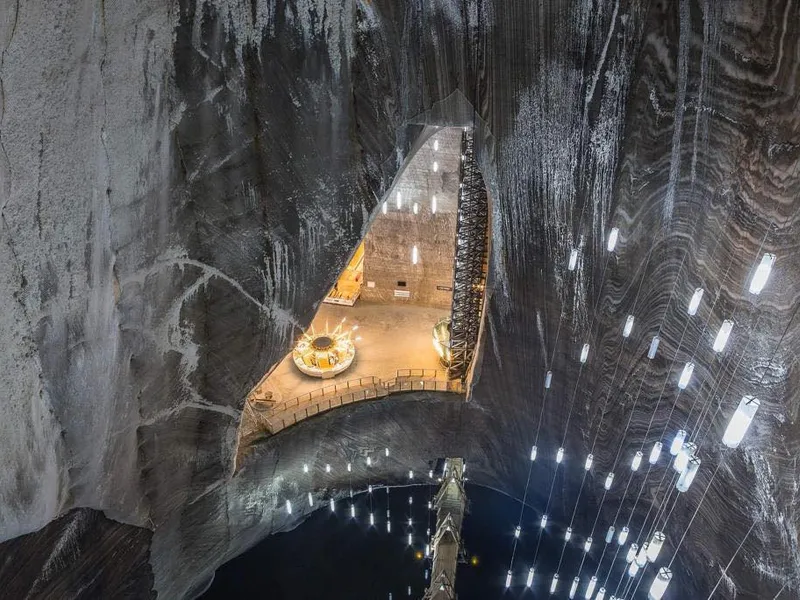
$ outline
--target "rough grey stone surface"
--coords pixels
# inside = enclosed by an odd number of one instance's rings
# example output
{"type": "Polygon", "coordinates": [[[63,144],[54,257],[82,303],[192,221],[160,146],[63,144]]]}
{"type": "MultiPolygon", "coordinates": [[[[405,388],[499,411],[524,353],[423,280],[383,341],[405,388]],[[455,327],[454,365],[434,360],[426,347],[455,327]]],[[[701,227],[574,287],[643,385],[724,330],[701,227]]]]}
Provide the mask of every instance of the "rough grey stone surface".
{"type": "MultiPolygon", "coordinates": [[[[563,442],[572,466],[593,446],[597,471],[591,493],[584,493],[587,523],[595,516],[601,475],[638,448],[685,425],[701,440],[704,469],[667,524],[670,548],[677,544],[708,486],[708,492],[676,559],[676,584],[689,598],[708,595],[752,522],[757,523],[717,591],[727,597],[772,597],[784,586],[797,593],[798,385],[797,262],[800,125],[797,84],[799,7],[790,1],[546,2],[426,2],[301,0],[113,3],[76,0],[46,4],[11,2],[0,13],[0,227],[0,325],[3,416],[0,422],[0,539],[35,531],[74,507],[92,508],[121,523],[152,529],[153,589],[167,598],[191,594],[217,564],[272,531],[278,472],[269,474],[270,451],[305,455],[339,445],[343,454],[371,439],[450,436],[459,443],[479,439],[475,481],[521,495],[529,468],[525,458],[540,424],[540,445],[551,452],[563,442]],[[408,410],[403,403],[386,403],[357,429],[346,427],[350,411],[319,419],[338,426],[318,439],[312,422],[274,438],[256,485],[248,477],[259,461],[231,477],[239,409],[248,390],[287,350],[352,251],[424,125],[466,124],[475,118],[482,139],[481,164],[492,195],[492,259],[482,361],[470,408],[408,410]],[[723,452],[718,439],[740,395],[755,391],[764,402],[756,424],[739,452],[723,452]],[[773,280],[758,299],[745,292],[752,265],[763,250],[778,253],[773,280]],[[709,347],[723,317],[738,323],[725,354],[716,357],[709,347]],[[674,381],[680,364],[696,361],[693,386],[678,395],[674,381]],[[698,318],[687,320],[684,305],[697,285],[707,290],[698,318]],[[610,226],[622,229],[619,250],[609,258],[603,246],[610,226]],[[650,363],[643,356],[654,333],[663,337],[658,359],[650,363]],[[619,332],[627,313],[636,315],[635,334],[624,342],[619,332]],[[577,271],[566,271],[566,256],[573,245],[582,248],[577,271]],[[541,386],[548,367],[554,371],[554,387],[545,399],[541,386]],[[583,368],[575,357],[587,340],[593,348],[583,368]]],[[[582,473],[567,468],[555,494],[568,514],[582,473]]],[[[620,484],[603,503],[602,524],[633,505],[620,484]]],[[[634,521],[664,501],[655,482],[644,490],[634,521]]],[[[534,472],[538,490],[550,481],[552,464],[534,472]]],[[[431,441],[427,460],[448,453],[431,441]]]]}

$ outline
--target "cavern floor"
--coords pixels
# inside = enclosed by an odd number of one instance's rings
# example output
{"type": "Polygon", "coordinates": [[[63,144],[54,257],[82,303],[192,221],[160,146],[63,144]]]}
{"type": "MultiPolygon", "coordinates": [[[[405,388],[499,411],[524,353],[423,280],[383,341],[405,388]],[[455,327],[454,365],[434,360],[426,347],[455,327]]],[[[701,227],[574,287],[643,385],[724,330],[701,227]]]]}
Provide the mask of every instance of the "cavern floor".
{"type": "Polygon", "coordinates": [[[312,324],[317,331],[324,329],[327,323],[331,329],[345,316],[350,326],[358,325],[357,334],[361,339],[356,342],[357,354],[350,368],[334,378],[323,380],[302,374],[294,365],[291,354],[286,356],[263,384],[259,392],[271,392],[273,402],[285,401],[328,385],[363,377],[375,377],[386,380],[395,377],[398,369],[437,369],[444,372],[432,345],[431,331],[434,324],[440,319],[448,315],[449,311],[445,309],[396,304],[390,305],[360,301],[353,307],[322,304],[312,324]]]}

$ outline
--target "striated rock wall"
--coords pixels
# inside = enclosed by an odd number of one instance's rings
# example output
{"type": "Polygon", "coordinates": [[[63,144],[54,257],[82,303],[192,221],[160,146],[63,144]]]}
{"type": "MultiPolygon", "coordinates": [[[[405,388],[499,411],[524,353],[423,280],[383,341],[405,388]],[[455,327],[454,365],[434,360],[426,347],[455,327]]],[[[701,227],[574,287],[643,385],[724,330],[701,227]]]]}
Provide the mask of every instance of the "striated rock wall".
{"type": "MultiPolygon", "coordinates": [[[[668,521],[668,543],[675,547],[708,485],[708,492],[677,557],[676,582],[688,597],[708,595],[753,520],[757,522],[718,592],[741,598],[771,596],[797,578],[797,341],[796,208],[800,130],[797,83],[799,7],[792,2],[620,1],[415,2],[302,0],[109,3],[77,0],[47,6],[14,2],[0,17],[0,216],[2,295],[0,374],[4,417],[0,422],[0,539],[35,531],[74,507],[98,509],[117,522],[152,529],[153,589],[165,597],[180,597],[203,585],[216,565],[274,530],[278,495],[268,456],[286,444],[299,456],[335,445],[345,454],[370,437],[399,442],[410,433],[478,441],[474,481],[521,495],[529,466],[525,458],[538,428],[540,448],[549,453],[564,442],[570,466],[594,448],[596,471],[583,497],[579,528],[589,528],[600,502],[599,481],[611,467],[622,473],[635,449],[685,425],[702,441],[703,471],[668,521]],[[280,435],[237,476],[231,479],[239,412],[248,389],[286,352],[362,236],[371,215],[425,125],[466,124],[474,122],[482,134],[481,163],[493,201],[491,274],[482,363],[467,416],[448,413],[430,420],[390,402],[352,431],[345,414],[319,418],[333,427],[317,438],[312,422],[280,435]],[[718,439],[739,397],[756,389],[764,404],[742,450],[723,454],[718,439]],[[772,281],[759,299],[748,296],[745,285],[757,255],[766,250],[779,254],[772,281]],[[725,355],[717,358],[709,348],[721,320],[733,316],[737,324],[725,355]],[[678,396],[675,371],[692,358],[697,364],[693,385],[678,396]],[[698,318],[687,320],[684,305],[697,285],[707,290],[698,318]],[[622,229],[618,250],[611,258],[603,248],[610,225],[622,229]],[[626,314],[636,315],[635,333],[625,343],[619,334],[626,314]],[[577,271],[566,271],[566,255],[574,245],[582,249],[577,271]],[[643,358],[655,332],[663,338],[656,361],[643,358]],[[550,395],[542,396],[545,370],[555,371],[550,395]],[[585,341],[593,347],[583,368],[576,356],[585,341]]],[[[555,491],[557,520],[572,509],[582,472],[567,468],[555,491]]],[[[602,524],[634,506],[619,484],[603,503],[602,524]]],[[[643,490],[634,522],[663,501],[657,480],[643,490]]],[[[542,462],[535,472],[533,502],[544,503],[553,464],[542,462]]],[[[31,538],[46,547],[58,542],[45,529],[31,538]]],[[[130,544],[149,545],[138,528],[129,527],[130,544]]],[[[79,553],[63,565],[63,574],[91,557],[79,553]]],[[[430,443],[428,460],[443,455],[442,444],[430,443]]],[[[409,448],[406,459],[423,460],[425,452],[409,448]]]]}

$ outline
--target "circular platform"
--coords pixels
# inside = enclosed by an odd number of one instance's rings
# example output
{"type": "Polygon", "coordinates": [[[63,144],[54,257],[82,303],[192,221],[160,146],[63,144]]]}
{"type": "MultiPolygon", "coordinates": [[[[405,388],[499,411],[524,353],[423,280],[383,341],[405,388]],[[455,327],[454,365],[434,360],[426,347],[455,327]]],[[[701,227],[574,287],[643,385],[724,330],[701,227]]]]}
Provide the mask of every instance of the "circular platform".
{"type": "Polygon", "coordinates": [[[353,362],[355,355],[355,348],[349,332],[342,332],[339,327],[334,333],[305,334],[293,351],[293,359],[297,368],[306,375],[325,379],[334,377],[348,368],[353,362]]]}

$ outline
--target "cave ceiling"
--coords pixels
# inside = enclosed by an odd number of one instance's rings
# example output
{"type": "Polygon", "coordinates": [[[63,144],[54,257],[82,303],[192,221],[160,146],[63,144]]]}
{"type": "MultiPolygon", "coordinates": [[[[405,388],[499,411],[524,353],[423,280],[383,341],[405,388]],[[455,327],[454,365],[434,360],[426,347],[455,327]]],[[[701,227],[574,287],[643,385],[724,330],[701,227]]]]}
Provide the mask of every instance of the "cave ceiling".
{"type": "MultiPolygon", "coordinates": [[[[273,532],[291,529],[302,514],[289,518],[281,510],[287,496],[343,494],[343,479],[302,480],[300,464],[364,457],[390,444],[398,461],[375,465],[385,482],[401,481],[407,464],[464,455],[473,481],[520,497],[525,494],[533,440],[542,453],[526,496],[532,506],[544,505],[555,470],[554,453],[563,444],[567,466],[554,484],[555,516],[571,512],[588,450],[595,455],[593,482],[584,492],[576,530],[588,531],[596,514],[605,527],[632,505],[624,471],[633,452],[684,427],[701,442],[703,467],[666,525],[670,548],[686,533],[675,560],[675,586],[688,598],[706,597],[720,580],[716,598],[797,597],[800,572],[798,541],[798,343],[800,144],[800,5],[790,0],[600,1],[191,0],[114,3],[79,0],[54,6],[12,2],[0,17],[0,172],[3,416],[0,429],[0,582],[12,580],[19,595],[77,597],[93,593],[75,574],[91,572],[119,597],[192,597],[219,565],[273,532]],[[473,127],[491,203],[491,249],[483,333],[468,403],[431,393],[343,408],[287,429],[254,448],[233,473],[238,425],[247,392],[285,354],[358,244],[394,178],[424,137],[444,126],[473,127]],[[719,443],[728,418],[744,394],[758,395],[762,407],[739,450],[719,443]],[[771,279],[758,297],[746,289],[762,253],[777,255],[771,279]],[[711,344],[724,318],[736,323],[724,353],[714,353],[711,344]],[[696,364],[691,385],[679,393],[676,377],[688,360],[696,364]],[[706,290],[698,314],[689,319],[685,308],[695,287],[706,290]],[[614,467],[619,483],[603,495],[602,476],[614,467]],[[612,226],[620,230],[614,253],[605,248],[612,226]],[[656,358],[646,358],[652,335],[661,337],[656,358]],[[620,335],[628,314],[636,316],[630,338],[620,335]],[[567,270],[567,256],[579,248],[576,270],[567,270]],[[577,359],[585,343],[591,347],[585,364],[577,359]],[[111,546],[129,548],[112,560],[111,546]]],[[[633,522],[659,507],[664,493],[657,479],[642,491],[633,522]]],[[[359,462],[352,477],[363,483],[368,475],[359,462]]]]}

